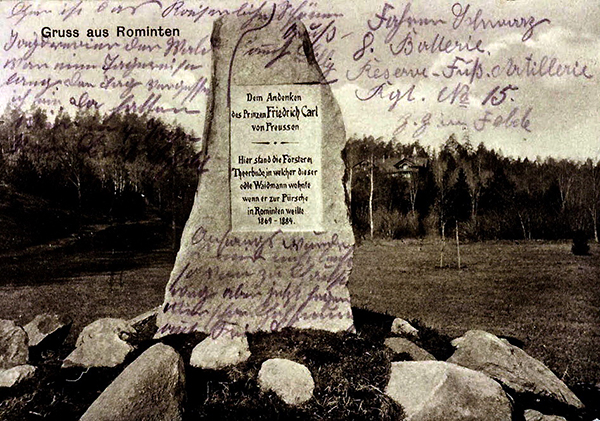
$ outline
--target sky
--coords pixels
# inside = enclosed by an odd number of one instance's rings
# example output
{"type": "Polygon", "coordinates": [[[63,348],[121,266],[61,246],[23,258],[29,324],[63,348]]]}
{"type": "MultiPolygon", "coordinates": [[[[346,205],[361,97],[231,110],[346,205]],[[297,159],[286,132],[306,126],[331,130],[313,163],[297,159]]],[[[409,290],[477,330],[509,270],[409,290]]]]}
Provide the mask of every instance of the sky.
{"type": "Polygon", "coordinates": [[[313,39],[315,54],[341,108],[348,136],[372,136],[404,143],[418,142],[435,148],[453,133],[477,146],[480,142],[513,157],[600,158],[600,88],[598,81],[600,50],[600,3],[595,1],[571,2],[568,7],[558,1],[489,0],[474,2],[433,1],[421,2],[392,1],[271,2],[216,1],[150,0],[132,2],[102,1],[66,2],[60,1],[0,2],[0,16],[4,20],[0,34],[0,108],[16,103],[27,110],[34,101],[54,114],[61,107],[70,114],[82,109],[99,107],[100,112],[111,112],[131,94],[139,106],[152,94],[162,108],[185,107],[192,113],[162,113],[162,117],[200,135],[203,129],[211,61],[209,38],[215,16],[240,10],[248,16],[256,8],[266,13],[275,4],[276,23],[283,26],[291,15],[301,16],[313,39]],[[78,29],[79,37],[52,37],[55,42],[107,43],[115,45],[113,50],[30,48],[44,27],[60,30],[78,29]],[[182,32],[176,43],[166,37],[132,39],[115,35],[117,26],[128,28],[162,27],[177,28],[182,32]],[[137,61],[172,67],[168,69],[102,69],[109,63],[137,61]],[[514,64],[524,68],[528,60],[546,75],[515,75],[514,64]],[[88,38],[87,29],[108,29],[109,37],[88,38]],[[555,76],[559,65],[574,69],[574,73],[555,76]],[[81,62],[93,68],[78,71],[71,66],[81,62]],[[42,82],[49,77],[56,85],[46,90],[42,82]],[[416,78],[405,74],[419,70],[416,78]],[[439,47],[431,47],[436,39],[439,47]],[[439,52],[441,44],[447,51],[439,52]]]}

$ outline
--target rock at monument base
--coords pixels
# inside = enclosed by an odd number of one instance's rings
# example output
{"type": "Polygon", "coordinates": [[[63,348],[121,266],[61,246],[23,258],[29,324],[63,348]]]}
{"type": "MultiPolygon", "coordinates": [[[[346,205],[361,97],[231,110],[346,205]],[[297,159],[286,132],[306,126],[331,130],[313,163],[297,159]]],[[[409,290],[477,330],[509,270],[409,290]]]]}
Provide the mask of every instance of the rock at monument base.
{"type": "Polygon", "coordinates": [[[563,417],[555,415],[545,415],[538,411],[532,409],[528,409],[524,411],[524,417],[525,421],[568,421],[563,417]]]}
{"type": "Polygon", "coordinates": [[[542,363],[535,359],[519,348],[512,345],[506,340],[484,331],[476,330],[467,331],[462,337],[453,340],[452,345],[457,349],[447,361],[484,373],[498,381],[510,389],[518,393],[529,393],[581,409],[584,405],[567,386],[547,367],[542,363]]]}
{"type": "Polygon", "coordinates": [[[304,365],[289,360],[276,358],[263,362],[258,377],[260,388],[264,391],[272,391],[276,394],[286,403],[290,405],[299,405],[311,399],[313,395],[314,385],[314,381],[310,372],[304,365]]]}
{"type": "Polygon", "coordinates": [[[61,340],[65,339],[71,326],[71,322],[62,318],[58,315],[52,314],[39,314],[30,322],[23,327],[28,336],[30,347],[43,346],[42,342],[50,343],[56,341],[56,345],[60,345],[61,340]]]}
{"type": "Polygon", "coordinates": [[[185,380],[183,360],[173,348],[159,343],[149,348],[125,369],[102,393],[92,404],[82,417],[80,421],[178,421],[182,419],[182,405],[185,395],[185,380]]]}
{"type": "Polygon", "coordinates": [[[76,342],[76,349],[63,361],[63,368],[78,366],[83,367],[115,367],[123,363],[128,355],[134,350],[133,346],[126,342],[130,335],[136,332],[129,323],[123,319],[107,318],[103,318],[95,321],[83,329],[76,342]]]}
{"type": "Polygon", "coordinates": [[[419,336],[419,331],[414,327],[407,321],[403,319],[399,318],[395,318],[392,323],[391,330],[392,334],[404,336],[411,337],[415,338],[419,336]]]}
{"type": "Polygon", "coordinates": [[[20,365],[26,364],[29,356],[28,349],[28,340],[27,335],[23,328],[16,325],[13,321],[1,319],[0,322],[0,369],[8,369],[20,365]]]}
{"type": "Polygon", "coordinates": [[[36,368],[34,366],[25,364],[26,365],[20,365],[7,369],[0,370],[0,388],[8,388],[16,386],[22,382],[32,378],[36,372],[36,368]]]}
{"type": "Polygon", "coordinates": [[[385,338],[384,344],[396,353],[405,353],[409,355],[415,361],[434,361],[437,359],[428,352],[406,339],[394,337],[395,338],[385,338]]]}
{"type": "Polygon", "coordinates": [[[396,362],[392,363],[389,383],[386,388],[385,393],[403,407],[407,421],[480,421],[484,420],[505,421],[511,421],[512,408],[509,400],[499,384],[484,374],[445,362],[431,361],[420,362],[396,362]]]}
{"type": "Polygon", "coordinates": [[[251,354],[246,336],[239,336],[232,338],[226,335],[222,335],[217,338],[207,337],[197,345],[193,349],[190,361],[191,366],[204,369],[221,369],[230,366],[239,364],[247,360],[251,354]]]}

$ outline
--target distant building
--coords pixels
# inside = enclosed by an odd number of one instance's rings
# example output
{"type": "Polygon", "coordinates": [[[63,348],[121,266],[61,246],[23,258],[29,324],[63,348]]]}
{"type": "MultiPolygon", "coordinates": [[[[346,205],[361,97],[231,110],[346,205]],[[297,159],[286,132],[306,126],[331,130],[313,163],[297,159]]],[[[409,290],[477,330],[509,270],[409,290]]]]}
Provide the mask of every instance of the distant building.
{"type": "MultiPolygon", "coordinates": [[[[400,176],[409,179],[414,175],[418,174],[421,169],[426,167],[428,163],[428,159],[423,157],[406,157],[399,160],[396,158],[391,158],[379,160],[373,165],[382,173],[390,175],[395,177],[400,176]]],[[[354,165],[354,168],[359,167],[367,170],[371,165],[369,160],[364,160],[354,165]]]]}
{"type": "Polygon", "coordinates": [[[428,161],[427,158],[421,157],[404,157],[392,165],[394,171],[387,171],[393,174],[398,174],[405,178],[410,178],[418,173],[422,168],[426,167],[428,161]]]}

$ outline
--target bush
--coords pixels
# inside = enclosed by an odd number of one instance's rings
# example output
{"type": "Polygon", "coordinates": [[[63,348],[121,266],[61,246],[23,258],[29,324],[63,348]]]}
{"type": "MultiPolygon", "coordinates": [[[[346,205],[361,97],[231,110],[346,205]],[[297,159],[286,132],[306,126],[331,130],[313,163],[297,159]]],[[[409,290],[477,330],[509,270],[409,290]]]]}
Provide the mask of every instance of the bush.
{"type": "Polygon", "coordinates": [[[395,239],[408,237],[411,238],[419,237],[421,229],[420,228],[419,217],[418,213],[414,213],[404,214],[397,210],[391,211],[377,209],[374,213],[374,231],[378,237],[395,239]]]}
{"type": "Polygon", "coordinates": [[[590,248],[588,244],[588,237],[584,230],[579,230],[574,233],[573,238],[573,244],[571,250],[574,255],[590,255],[589,250],[590,248]]]}

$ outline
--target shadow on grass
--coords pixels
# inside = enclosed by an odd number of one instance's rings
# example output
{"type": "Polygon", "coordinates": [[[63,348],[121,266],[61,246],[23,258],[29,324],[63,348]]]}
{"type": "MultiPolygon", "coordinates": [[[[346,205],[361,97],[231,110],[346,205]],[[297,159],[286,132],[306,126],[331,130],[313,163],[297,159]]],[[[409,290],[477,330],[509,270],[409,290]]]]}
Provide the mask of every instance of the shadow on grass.
{"type": "Polygon", "coordinates": [[[428,327],[418,320],[412,319],[408,322],[420,332],[418,338],[412,339],[415,344],[432,354],[437,360],[444,361],[448,359],[453,354],[455,349],[451,344],[452,338],[447,335],[441,333],[435,329],[428,327]]]}
{"type": "Polygon", "coordinates": [[[0,253],[0,270],[3,275],[3,284],[26,285],[36,285],[44,283],[61,282],[70,277],[106,272],[117,273],[137,268],[165,264],[172,264],[175,259],[175,252],[170,248],[165,226],[159,221],[152,220],[132,223],[123,223],[106,226],[91,226],[77,235],[22,249],[15,249],[0,253]]]}
{"type": "Polygon", "coordinates": [[[12,255],[0,255],[0,270],[3,274],[3,285],[38,285],[48,283],[66,282],[70,281],[70,277],[107,272],[117,274],[124,271],[142,267],[157,266],[163,264],[173,264],[175,257],[174,251],[167,249],[154,250],[150,252],[130,251],[82,250],[72,247],[68,247],[55,250],[45,249],[30,253],[24,253],[18,256],[12,255]]]}

